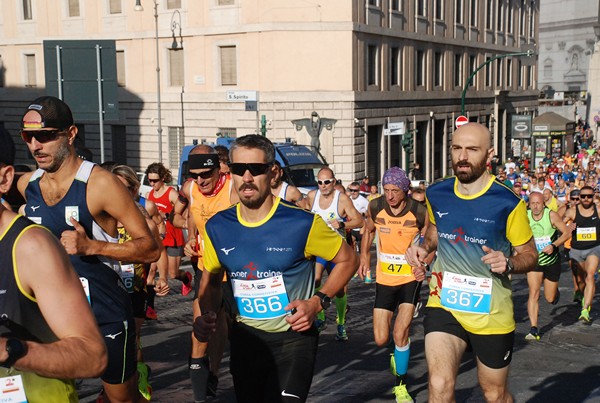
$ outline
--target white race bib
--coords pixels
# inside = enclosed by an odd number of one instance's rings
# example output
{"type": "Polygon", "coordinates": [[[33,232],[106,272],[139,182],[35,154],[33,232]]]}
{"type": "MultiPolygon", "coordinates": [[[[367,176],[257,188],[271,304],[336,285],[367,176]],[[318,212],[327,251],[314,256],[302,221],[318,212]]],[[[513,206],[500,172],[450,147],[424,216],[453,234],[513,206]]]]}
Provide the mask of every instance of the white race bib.
{"type": "Polygon", "coordinates": [[[444,272],[441,300],[443,306],[453,310],[471,313],[489,314],[491,309],[491,301],[492,287],[493,283],[491,278],[482,278],[457,274],[450,272],[444,272]]]}
{"type": "Polygon", "coordinates": [[[240,316],[251,319],[264,320],[276,318],[288,314],[284,309],[289,303],[289,299],[285,287],[282,276],[276,276],[264,279],[248,280],[232,279],[233,292],[240,316]]]}
{"type": "Polygon", "coordinates": [[[25,394],[23,382],[21,375],[12,376],[0,378],[0,402],[5,403],[26,403],[28,402],[25,394]]]}

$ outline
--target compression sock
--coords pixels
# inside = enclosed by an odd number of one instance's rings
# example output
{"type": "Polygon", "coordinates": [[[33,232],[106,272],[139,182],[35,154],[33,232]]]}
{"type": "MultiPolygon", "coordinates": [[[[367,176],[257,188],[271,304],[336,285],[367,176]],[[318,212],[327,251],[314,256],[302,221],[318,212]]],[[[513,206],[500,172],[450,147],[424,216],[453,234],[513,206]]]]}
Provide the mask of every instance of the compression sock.
{"type": "Polygon", "coordinates": [[[407,372],[409,359],[410,355],[410,339],[407,345],[400,347],[395,345],[394,356],[395,365],[396,373],[396,382],[402,382],[407,372]]]}
{"type": "Polygon", "coordinates": [[[200,358],[189,358],[189,373],[195,402],[205,402],[207,397],[207,383],[209,375],[209,361],[208,356],[200,358]]]}
{"type": "Polygon", "coordinates": [[[341,324],[341,325],[345,324],[346,320],[347,297],[347,294],[346,294],[342,297],[336,297],[335,303],[336,307],[337,315],[337,324],[341,324]]]}

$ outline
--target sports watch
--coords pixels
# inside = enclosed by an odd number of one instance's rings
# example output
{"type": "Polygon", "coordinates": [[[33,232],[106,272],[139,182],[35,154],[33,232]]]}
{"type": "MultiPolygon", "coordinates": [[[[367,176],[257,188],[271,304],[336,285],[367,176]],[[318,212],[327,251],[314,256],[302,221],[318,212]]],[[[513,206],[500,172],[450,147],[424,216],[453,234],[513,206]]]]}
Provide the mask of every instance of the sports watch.
{"type": "Polygon", "coordinates": [[[319,291],[314,294],[314,295],[319,297],[321,306],[324,311],[328,309],[331,304],[331,298],[325,294],[319,291]]]}
{"type": "Polygon", "coordinates": [[[4,362],[0,364],[1,367],[9,368],[13,366],[16,361],[27,354],[27,345],[21,340],[14,338],[10,338],[6,340],[6,346],[5,348],[8,354],[8,358],[4,362]]]}
{"type": "Polygon", "coordinates": [[[506,269],[504,273],[505,274],[507,275],[513,272],[514,270],[514,268],[509,258],[506,258],[506,269]]]}

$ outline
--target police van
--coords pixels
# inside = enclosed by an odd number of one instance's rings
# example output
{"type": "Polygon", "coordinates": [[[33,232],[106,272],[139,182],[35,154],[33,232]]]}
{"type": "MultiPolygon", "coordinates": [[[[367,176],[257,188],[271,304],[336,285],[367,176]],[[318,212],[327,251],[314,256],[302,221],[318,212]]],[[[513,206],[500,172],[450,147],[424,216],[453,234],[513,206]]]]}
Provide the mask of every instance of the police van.
{"type": "MultiPolygon", "coordinates": [[[[320,152],[314,147],[306,145],[298,145],[293,142],[286,142],[282,143],[274,143],[276,153],[276,159],[281,165],[284,173],[283,180],[296,187],[304,194],[317,187],[317,175],[319,170],[324,167],[328,166],[327,162],[320,152]]],[[[178,180],[179,187],[188,179],[188,157],[191,150],[199,143],[195,139],[193,144],[184,147],[182,152],[178,180]]],[[[236,138],[218,138],[216,145],[225,145],[228,149],[236,138]]]]}

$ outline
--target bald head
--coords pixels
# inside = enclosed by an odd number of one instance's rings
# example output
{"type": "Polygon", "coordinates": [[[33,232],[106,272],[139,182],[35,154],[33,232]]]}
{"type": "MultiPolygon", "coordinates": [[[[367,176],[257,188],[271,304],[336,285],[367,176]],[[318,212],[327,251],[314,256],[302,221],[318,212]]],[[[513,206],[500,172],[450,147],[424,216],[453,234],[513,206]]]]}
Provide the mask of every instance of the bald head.
{"type": "Polygon", "coordinates": [[[480,146],[486,149],[491,148],[491,134],[489,130],[485,125],[478,123],[472,122],[461,126],[455,131],[453,137],[460,136],[469,135],[481,141],[480,146]]]}
{"type": "Polygon", "coordinates": [[[214,148],[210,146],[202,144],[195,147],[190,151],[190,155],[203,154],[216,154],[216,152],[214,148]]]}
{"type": "Polygon", "coordinates": [[[529,196],[529,202],[531,203],[535,202],[542,203],[544,202],[544,197],[542,193],[540,192],[531,192],[529,196]]]}
{"type": "Polygon", "coordinates": [[[335,178],[335,175],[333,171],[328,167],[322,167],[318,172],[318,177],[321,177],[321,173],[330,175],[331,178],[335,178]]]}

